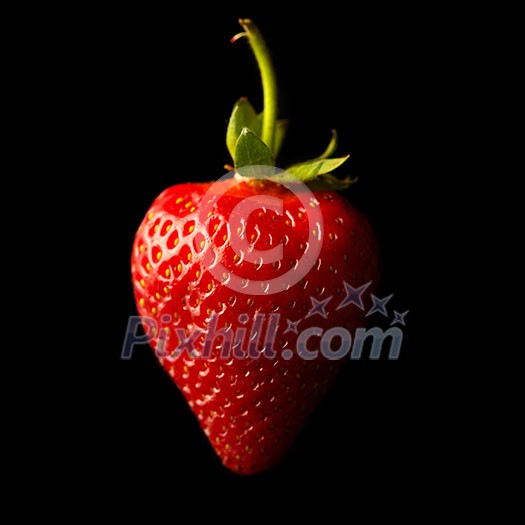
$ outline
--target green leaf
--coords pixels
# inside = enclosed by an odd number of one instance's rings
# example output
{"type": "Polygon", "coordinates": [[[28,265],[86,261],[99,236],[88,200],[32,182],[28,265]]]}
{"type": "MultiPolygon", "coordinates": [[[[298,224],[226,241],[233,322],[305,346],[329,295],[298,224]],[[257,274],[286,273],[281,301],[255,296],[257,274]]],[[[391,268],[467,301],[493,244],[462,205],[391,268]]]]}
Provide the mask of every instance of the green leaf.
{"type": "MultiPolygon", "coordinates": [[[[274,160],[271,151],[253,131],[246,127],[242,129],[235,146],[235,153],[234,162],[237,169],[248,166],[255,166],[259,165],[274,166],[274,160]]],[[[245,170],[244,169],[243,176],[248,176],[245,170]]]]}
{"type": "Polygon", "coordinates": [[[357,178],[353,179],[349,176],[345,177],[344,179],[340,179],[335,176],[331,174],[325,174],[318,177],[317,179],[307,183],[308,187],[313,191],[320,190],[334,190],[339,191],[344,190],[350,187],[353,183],[357,182],[357,178]]]}
{"type": "Polygon", "coordinates": [[[323,154],[318,157],[318,159],[325,159],[333,155],[337,148],[338,144],[338,137],[337,132],[335,129],[331,130],[332,136],[330,141],[326,149],[323,154]]]}
{"type": "Polygon", "coordinates": [[[228,125],[226,137],[226,143],[229,151],[233,159],[235,158],[235,149],[238,138],[244,128],[250,128],[256,135],[260,136],[262,126],[262,122],[248,99],[243,97],[236,102],[233,109],[228,125]]]}
{"type": "Polygon", "coordinates": [[[303,182],[315,180],[318,176],[329,173],[343,164],[349,157],[349,155],[344,157],[328,159],[316,159],[293,165],[285,170],[303,182]]]}

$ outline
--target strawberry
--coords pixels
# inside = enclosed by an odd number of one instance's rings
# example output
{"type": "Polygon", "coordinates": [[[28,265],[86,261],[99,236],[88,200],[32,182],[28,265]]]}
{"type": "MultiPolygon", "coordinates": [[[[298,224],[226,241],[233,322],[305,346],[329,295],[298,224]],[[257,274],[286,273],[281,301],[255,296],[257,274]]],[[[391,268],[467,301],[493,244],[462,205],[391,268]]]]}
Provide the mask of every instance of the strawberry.
{"type": "MultiPolygon", "coordinates": [[[[331,357],[329,352],[319,352],[321,335],[339,326],[352,332],[364,324],[364,297],[375,290],[379,277],[378,248],[368,221],[335,190],[347,187],[353,181],[337,178],[329,173],[348,158],[330,158],[337,145],[335,133],[324,155],[291,167],[285,172],[263,166],[273,166],[286,129],[285,121],[276,121],[276,98],[270,58],[262,37],[251,21],[242,19],[243,36],[249,40],[262,72],[265,109],[259,116],[245,98],[236,103],[228,128],[227,144],[235,163],[234,176],[216,182],[179,184],[166,189],[152,204],[136,234],[132,252],[132,278],[138,311],[160,362],[182,392],[224,466],[243,474],[257,473],[273,467],[284,457],[310,413],[315,409],[345,361],[331,357]]],[[[343,345],[334,337],[330,347],[334,354],[343,345]]]]}

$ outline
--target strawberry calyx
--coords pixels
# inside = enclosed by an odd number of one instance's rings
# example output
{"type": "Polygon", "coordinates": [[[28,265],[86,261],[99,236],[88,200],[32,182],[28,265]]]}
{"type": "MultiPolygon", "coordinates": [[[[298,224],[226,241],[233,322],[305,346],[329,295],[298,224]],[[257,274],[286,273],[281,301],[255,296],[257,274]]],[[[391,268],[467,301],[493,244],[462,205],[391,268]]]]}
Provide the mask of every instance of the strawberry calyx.
{"type": "MultiPolygon", "coordinates": [[[[278,119],[278,97],[275,73],[268,48],[260,32],[250,19],[238,19],[244,31],[234,36],[230,42],[235,42],[243,38],[247,39],[253,52],[260,70],[263,90],[263,111],[258,114],[246,97],[240,98],[235,104],[227,127],[226,144],[234,163],[233,167],[237,170],[243,167],[261,165],[274,166],[287,132],[288,126],[288,119],[278,119]]],[[[277,182],[291,183],[299,181],[306,184],[312,189],[344,190],[357,180],[349,177],[339,178],[331,173],[348,159],[349,155],[333,157],[338,145],[337,131],[332,130],[332,137],[325,151],[318,157],[288,166],[285,172],[274,176],[277,182]]]]}

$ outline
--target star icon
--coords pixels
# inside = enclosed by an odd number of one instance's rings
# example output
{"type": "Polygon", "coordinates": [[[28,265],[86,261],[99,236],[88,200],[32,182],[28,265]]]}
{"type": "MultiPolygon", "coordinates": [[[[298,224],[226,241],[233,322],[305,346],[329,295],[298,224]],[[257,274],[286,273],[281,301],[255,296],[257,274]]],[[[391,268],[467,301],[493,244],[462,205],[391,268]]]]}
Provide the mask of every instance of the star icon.
{"type": "Polygon", "coordinates": [[[391,298],[392,298],[394,294],[392,294],[382,299],[380,299],[373,294],[370,295],[373,302],[373,306],[367,313],[365,317],[377,312],[387,317],[388,317],[388,313],[386,309],[386,305],[391,298]]]}
{"type": "Polygon", "coordinates": [[[288,319],[287,320],[288,325],[286,329],[283,333],[283,335],[289,332],[294,332],[292,333],[298,334],[298,325],[300,322],[300,320],[293,322],[288,319]]]}
{"type": "Polygon", "coordinates": [[[394,314],[394,318],[392,322],[390,324],[391,326],[398,323],[404,326],[406,326],[405,320],[405,316],[409,313],[409,310],[406,311],[402,313],[400,313],[394,310],[393,312],[394,314]]]}
{"type": "Polygon", "coordinates": [[[306,316],[306,318],[310,317],[316,314],[320,315],[325,319],[327,318],[327,314],[325,308],[327,304],[332,298],[331,296],[323,301],[319,301],[315,299],[312,295],[310,298],[312,303],[312,307],[306,316]]]}
{"type": "Polygon", "coordinates": [[[343,283],[344,285],[346,296],[337,308],[337,310],[341,309],[351,304],[355,305],[362,310],[364,310],[364,307],[362,299],[362,295],[367,288],[373,283],[371,281],[357,288],[352,287],[351,285],[344,281],[343,283]]]}

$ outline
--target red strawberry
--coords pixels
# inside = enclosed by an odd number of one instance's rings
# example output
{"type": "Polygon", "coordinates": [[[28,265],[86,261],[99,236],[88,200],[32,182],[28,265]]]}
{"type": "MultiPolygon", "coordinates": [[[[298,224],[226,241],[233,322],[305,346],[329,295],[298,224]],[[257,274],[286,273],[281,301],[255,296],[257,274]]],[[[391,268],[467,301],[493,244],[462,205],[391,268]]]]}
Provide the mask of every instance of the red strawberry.
{"type": "MultiPolygon", "coordinates": [[[[235,161],[237,178],[202,184],[180,184],[167,189],[152,204],[136,235],[132,256],[132,280],[139,314],[154,319],[155,327],[150,331],[151,343],[163,365],[186,398],[219,457],[228,468],[247,475],[270,468],[283,458],[304,422],[325,393],[344,361],[328,359],[321,353],[311,360],[296,350],[300,334],[315,326],[325,332],[334,327],[344,327],[351,332],[364,324],[364,309],[344,302],[348,285],[356,288],[372,281],[366,293],[373,292],[379,276],[377,250],[372,230],[363,216],[330,187],[348,185],[327,173],[347,159],[327,159],[335,148],[335,137],[322,157],[289,168],[290,175],[276,175],[269,180],[259,179],[261,170],[251,164],[271,165],[282,139],[283,124],[275,121],[275,103],[266,96],[270,88],[265,86],[265,116],[258,116],[244,98],[236,105],[228,130],[228,145],[235,161]],[[321,213],[323,223],[312,221],[312,215],[321,213]],[[314,187],[312,194],[299,179],[314,187]],[[278,260],[269,256],[281,249],[278,260]],[[283,209],[274,208],[279,201],[283,209]]],[[[268,84],[269,60],[259,33],[249,20],[242,23],[268,84]]],[[[319,351],[320,333],[311,333],[306,350],[319,351]]]]}

